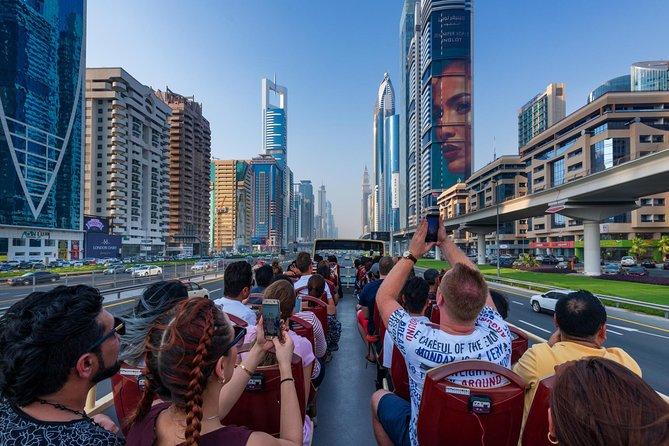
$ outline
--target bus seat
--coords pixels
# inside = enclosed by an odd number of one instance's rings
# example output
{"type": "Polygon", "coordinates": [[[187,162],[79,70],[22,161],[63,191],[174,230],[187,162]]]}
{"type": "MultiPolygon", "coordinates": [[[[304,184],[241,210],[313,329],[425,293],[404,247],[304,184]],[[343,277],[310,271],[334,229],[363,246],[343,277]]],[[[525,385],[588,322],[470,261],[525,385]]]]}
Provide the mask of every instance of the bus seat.
{"type": "Polygon", "coordinates": [[[250,293],[246,300],[245,301],[247,305],[255,305],[262,304],[262,301],[264,297],[263,293],[250,293]]]}
{"type": "Polygon", "coordinates": [[[409,380],[407,368],[405,360],[403,356],[395,344],[392,351],[391,372],[391,376],[395,394],[408,401],[410,400],[409,385],[409,380]]]}
{"type": "Polygon", "coordinates": [[[555,375],[552,375],[538,382],[536,392],[531,405],[522,435],[522,446],[551,446],[547,439],[548,429],[548,423],[547,412],[550,402],[550,395],[555,382],[555,375]]]}
{"type": "Polygon", "coordinates": [[[303,296],[307,296],[309,295],[308,290],[308,286],[303,286],[295,289],[296,296],[297,295],[303,296]]]}
{"type": "Polygon", "coordinates": [[[298,335],[308,339],[311,344],[315,353],[315,340],[314,336],[313,327],[310,323],[294,315],[289,318],[289,323],[290,329],[294,331],[298,335]]]}
{"type": "Polygon", "coordinates": [[[307,311],[313,312],[321,323],[323,329],[325,334],[327,335],[328,331],[327,304],[323,302],[320,299],[309,296],[301,296],[303,303],[307,302],[308,306],[307,311]]]}
{"type": "Polygon", "coordinates": [[[249,324],[244,320],[230,313],[224,313],[226,314],[231,322],[239,327],[246,328],[249,324]]]}
{"type": "Polygon", "coordinates": [[[528,348],[528,337],[525,332],[513,326],[509,326],[512,338],[512,365],[516,363],[525,352],[528,348]]]}
{"type": "Polygon", "coordinates": [[[449,444],[493,444],[497,446],[514,446],[518,444],[522,418],[526,384],[522,378],[510,370],[491,362],[475,360],[466,360],[451,363],[431,369],[426,376],[419,412],[417,429],[419,442],[424,445],[441,444],[444,439],[449,439],[449,444]],[[467,371],[485,371],[495,373],[507,379],[509,384],[494,388],[474,388],[454,383],[448,380],[448,376],[467,371]],[[473,412],[472,407],[479,408],[478,413],[473,412]]]}
{"type": "Polygon", "coordinates": [[[430,318],[430,322],[431,322],[438,325],[440,324],[440,312],[439,307],[435,304],[433,304],[432,307],[430,318]]]}
{"type": "Polygon", "coordinates": [[[141,369],[131,366],[124,362],[122,362],[120,371],[111,377],[111,382],[114,406],[116,414],[124,434],[129,430],[129,426],[126,426],[124,421],[134,412],[141,399],[143,392],[143,383],[141,379],[141,369]]]}
{"type": "MultiPolygon", "coordinates": [[[[281,378],[278,364],[267,366],[261,366],[257,368],[245,390],[230,411],[221,422],[225,425],[232,425],[245,426],[252,430],[262,431],[272,435],[278,436],[280,432],[280,410],[281,378]],[[251,384],[256,381],[258,388],[252,389],[251,384]]],[[[304,390],[304,378],[301,358],[293,353],[292,366],[292,374],[300,408],[301,418],[304,422],[306,404],[304,390]]],[[[238,360],[241,361],[241,354],[238,360]]]]}

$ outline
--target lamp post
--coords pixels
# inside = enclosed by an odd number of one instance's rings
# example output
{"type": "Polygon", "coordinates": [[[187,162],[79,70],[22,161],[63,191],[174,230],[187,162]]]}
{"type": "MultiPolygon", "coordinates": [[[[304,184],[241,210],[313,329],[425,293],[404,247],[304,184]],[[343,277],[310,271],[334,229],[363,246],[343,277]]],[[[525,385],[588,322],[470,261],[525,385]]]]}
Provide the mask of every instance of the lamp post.
{"type": "Polygon", "coordinates": [[[499,193],[497,189],[498,181],[494,177],[491,181],[493,186],[494,195],[496,210],[496,230],[495,234],[496,254],[496,265],[497,277],[500,277],[500,256],[499,233],[499,193]]]}

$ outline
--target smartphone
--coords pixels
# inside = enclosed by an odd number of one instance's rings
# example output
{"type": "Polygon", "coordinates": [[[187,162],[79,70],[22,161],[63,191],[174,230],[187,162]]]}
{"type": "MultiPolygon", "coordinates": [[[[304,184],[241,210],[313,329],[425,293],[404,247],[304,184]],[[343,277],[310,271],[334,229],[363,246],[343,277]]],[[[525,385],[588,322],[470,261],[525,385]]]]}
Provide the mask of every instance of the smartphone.
{"type": "Polygon", "coordinates": [[[426,217],[428,225],[428,230],[425,238],[425,242],[438,242],[439,218],[439,214],[428,214],[426,217]]]}
{"type": "Polygon", "coordinates": [[[302,297],[299,295],[298,295],[295,300],[294,312],[297,313],[301,312],[302,310],[302,297]]]}
{"type": "Polygon", "coordinates": [[[280,336],[280,330],[281,318],[279,300],[275,299],[263,299],[262,307],[263,327],[265,337],[268,339],[275,337],[280,336]]]}

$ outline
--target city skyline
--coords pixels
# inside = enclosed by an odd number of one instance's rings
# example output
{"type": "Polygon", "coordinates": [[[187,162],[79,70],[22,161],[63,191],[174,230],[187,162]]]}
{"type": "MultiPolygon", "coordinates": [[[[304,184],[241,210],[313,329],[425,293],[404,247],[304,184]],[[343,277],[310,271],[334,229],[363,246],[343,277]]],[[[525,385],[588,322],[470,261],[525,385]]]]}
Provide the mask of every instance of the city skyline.
{"type": "MultiPolygon", "coordinates": [[[[278,82],[291,86],[291,167],[296,178],[311,178],[315,184],[328,183],[331,200],[339,212],[337,221],[342,235],[358,236],[361,209],[359,198],[346,193],[346,184],[358,183],[364,164],[371,165],[369,115],[378,78],[386,71],[397,78],[399,19],[403,2],[365,2],[352,18],[346,3],[334,5],[320,3],[275,5],[264,2],[248,2],[243,5],[179,5],[175,2],[143,2],[132,6],[138,14],[122,19],[129,22],[123,34],[111,43],[104,32],[122,17],[123,3],[111,10],[93,2],[88,5],[88,66],[123,66],[149,86],[174,85],[175,90],[192,92],[204,102],[204,108],[212,123],[212,154],[222,158],[249,159],[261,151],[257,80],[277,73],[278,82]],[[169,49],[191,60],[186,71],[162,62],[169,52],[163,38],[170,36],[171,16],[181,16],[180,26],[184,33],[192,32],[193,40],[169,49]],[[324,119],[317,111],[323,104],[322,86],[328,84],[327,107],[338,119],[324,119]],[[155,32],[145,36],[137,20],[148,15],[154,18],[155,32]],[[313,140],[320,140],[318,156],[329,168],[313,167],[313,140]],[[250,33],[265,28],[273,40],[270,46],[250,33]],[[238,61],[234,70],[214,69],[230,57],[238,61]],[[205,38],[217,41],[216,57],[212,58],[212,45],[197,46],[205,38]],[[307,54],[312,58],[309,71],[295,60],[307,54]],[[273,55],[282,45],[296,49],[291,54],[273,55]],[[340,162],[343,154],[360,161],[354,165],[340,162]],[[266,24],[277,20],[286,22],[280,30],[266,24]],[[333,66],[329,58],[333,53],[340,66],[333,66]],[[354,54],[347,50],[352,44],[361,49],[354,54]],[[226,26],[211,26],[213,20],[222,21],[226,26]],[[316,16],[325,18],[314,22],[306,18],[316,16]],[[260,21],[250,28],[245,24],[260,21]],[[346,88],[351,94],[340,94],[346,88]]],[[[475,169],[492,160],[492,140],[496,136],[498,154],[513,153],[517,145],[516,110],[551,81],[565,82],[569,92],[567,114],[585,104],[589,91],[607,80],[628,72],[630,61],[665,59],[662,47],[660,16],[647,15],[642,11],[611,7],[601,8],[601,1],[584,4],[567,1],[557,19],[549,6],[523,1],[512,4],[475,4],[474,28],[480,31],[475,39],[474,98],[480,108],[474,112],[475,169]],[[555,37],[538,32],[547,20],[565,31],[583,29],[594,14],[602,21],[618,23],[624,19],[628,33],[593,34],[577,45],[552,45],[555,37]],[[589,70],[578,69],[582,60],[588,60],[589,70]],[[616,52],[598,51],[615,46],[616,52]]],[[[660,1],[649,1],[645,9],[662,6],[660,1]]]]}

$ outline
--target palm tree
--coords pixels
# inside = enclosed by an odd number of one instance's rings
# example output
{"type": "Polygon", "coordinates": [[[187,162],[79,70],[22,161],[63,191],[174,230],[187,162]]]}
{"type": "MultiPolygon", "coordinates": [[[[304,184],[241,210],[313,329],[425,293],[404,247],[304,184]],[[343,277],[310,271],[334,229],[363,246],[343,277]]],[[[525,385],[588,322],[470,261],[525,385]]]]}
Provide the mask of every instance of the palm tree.
{"type": "Polygon", "coordinates": [[[629,255],[634,256],[637,260],[637,261],[645,256],[648,250],[649,246],[648,241],[639,237],[635,237],[631,242],[631,246],[629,250],[629,255]]]}
{"type": "Polygon", "coordinates": [[[666,260],[669,255],[669,235],[663,235],[657,242],[657,247],[659,251],[662,256],[662,260],[666,260]]]}

